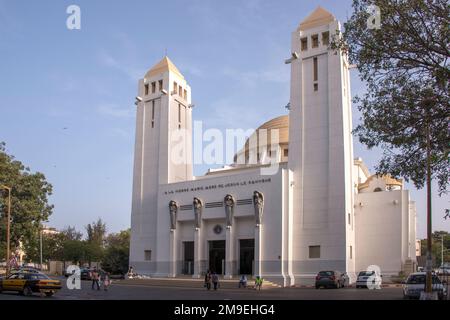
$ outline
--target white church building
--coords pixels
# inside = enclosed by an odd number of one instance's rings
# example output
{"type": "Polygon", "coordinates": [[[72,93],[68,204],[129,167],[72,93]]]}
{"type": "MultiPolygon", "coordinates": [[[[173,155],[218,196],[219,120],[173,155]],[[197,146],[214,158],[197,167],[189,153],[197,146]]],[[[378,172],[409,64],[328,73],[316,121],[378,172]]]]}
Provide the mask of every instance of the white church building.
{"type": "Polygon", "coordinates": [[[192,116],[191,89],[183,75],[166,56],[145,74],[138,87],[131,225],[130,265],[136,273],[158,277],[202,277],[208,269],[229,278],[238,278],[240,274],[260,275],[266,279],[284,286],[312,283],[320,270],[335,270],[347,272],[353,282],[356,274],[372,265],[378,266],[384,276],[412,271],[415,263],[416,223],[415,205],[400,179],[371,174],[361,159],[353,156],[352,117],[349,66],[346,56],[329,48],[331,37],[341,26],[332,14],[319,7],[304,20],[292,34],[292,57],[289,61],[291,70],[289,114],[280,116],[261,125],[256,131],[277,129],[280,143],[270,147],[270,158],[275,159],[279,169],[273,174],[265,174],[262,169],[270,165],[260,153],[269,145],[261,141],[255,146],[247,142],[235,158],[236,162],[221,169],[211,170],[204,176],[193,176],[192,151],[192,116]],[[183,161],[174,162],[171,156],[174,146],[172,135],[181,129],[183,133],[183,161]],[[238,163],[237,159],[247,159],[256,158],[255,163],[238,163]]]}

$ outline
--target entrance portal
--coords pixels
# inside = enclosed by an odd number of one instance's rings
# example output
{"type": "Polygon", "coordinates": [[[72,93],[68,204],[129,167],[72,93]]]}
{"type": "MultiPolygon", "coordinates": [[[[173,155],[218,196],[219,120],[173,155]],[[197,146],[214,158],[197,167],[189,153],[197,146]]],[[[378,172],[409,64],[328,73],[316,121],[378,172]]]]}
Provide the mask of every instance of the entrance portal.
{"type": "Polygon", "coordinates": [[[249,274],[249,275],[253,274],[254,254],[254,239],[241,239],[240,242],[240,252],[239,267],[240,265],[239,272],[241,274],[249,274]]]}
{"type": "Polygon", "coordinates": [[[192,241],[186,241],[188,242],[183,242],[184,256],[182,273],[185,274],[190,275],[194,273],[194,242],[192,241]]]}
{"type": "Polygon", "coordinates": [[[217,240],[215,241],[209,241],[209,269],[211,272],[215,272],[218,274],[224,274],[225,272],[225,240],[217,240]]]}

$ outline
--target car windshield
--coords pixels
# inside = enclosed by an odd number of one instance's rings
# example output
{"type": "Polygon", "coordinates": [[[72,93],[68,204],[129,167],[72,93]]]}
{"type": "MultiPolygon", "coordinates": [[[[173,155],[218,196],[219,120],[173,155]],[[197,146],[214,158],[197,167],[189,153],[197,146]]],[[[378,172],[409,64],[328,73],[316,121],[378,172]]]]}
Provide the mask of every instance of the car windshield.
{"type": "MultiPolygon", "coordinates": [[[[426,275],[410,275],[406,283],[409,284],[425,284],[426,275]]],[[[432,280],[433,284],[441,284],[441,282],[438,277],[434,276],[433,276],[432,280]]]]}
{"type": "Polygon", "coordinates": [[[358,276],[370,276],[374,274],[376,272],[372,271],[362,271],[364,272],[360,272],[358,276]]]}
{"type": "Polygon", "coordinates": [[[35,280],[47,280],[51,279],[47,276],[43,274],[30,274],[32,275],[28,275],[28,279],[35,280]]]}
{"type": "Polygon", "coordinates": [[[333,276],[334,274],[334,272],[332,271],[320,271],[319,274],[321,276],[333,276]]]}

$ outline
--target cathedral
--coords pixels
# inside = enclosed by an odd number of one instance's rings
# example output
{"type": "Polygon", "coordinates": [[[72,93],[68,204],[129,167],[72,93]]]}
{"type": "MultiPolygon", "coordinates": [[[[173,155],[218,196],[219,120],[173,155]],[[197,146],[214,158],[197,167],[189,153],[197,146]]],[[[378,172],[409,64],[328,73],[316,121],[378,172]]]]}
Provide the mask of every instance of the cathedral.
{"type": "Polygon", "coordinates": [[[215,271],[226,279],[236,279],[242,274],[258,276],[282,286],[312,284],[318,271],[335,270],[347,273],[353,283],[358,272],[376,265],[385,276],[413,271],[416,261],[415,247],[416,219],[415,205],[401,179],[371,174],[361,158],[353,158],[352,117],[349,65],[346,54],[330,50],[330,41],[341,25],[331,13],[319,7],[303,20],[292,34],[291,45],[292,56],[286,62],[291,70],[289,114],[280,116],[261,125],[254,133],[272,131],[277,133],[277,144],[269,144],[267,139],[249,139],[235,157],[233,163],[218,169],[210,170],[203,176],[193,176],[192,110],[191,89],[183,75],[169,58],[165,57],[148,71],[138,84],[132,202],[130,264],[138,274],[160,277],[202,277],[207,270],[215,271]],[[174,161],[173,151],[182,141],[181,160],[174,161]],[[273,165],[275,160],[277,170],[269,174],[263,170],[273,165]],[[178,131],[183,133],[176,146],[173,137],[178,131]],[[270,147],[269,158],[261,156],[261,151],[270,147]]]}

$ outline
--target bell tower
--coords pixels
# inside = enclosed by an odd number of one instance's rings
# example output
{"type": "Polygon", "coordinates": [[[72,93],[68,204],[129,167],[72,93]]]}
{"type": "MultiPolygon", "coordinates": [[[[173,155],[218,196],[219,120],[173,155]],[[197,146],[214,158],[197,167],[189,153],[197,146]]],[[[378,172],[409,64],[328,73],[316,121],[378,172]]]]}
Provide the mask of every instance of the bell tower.
{"type": "Polygon", "coordinates": [[[353,163],[351,98],[347,57],[342,52],[329,49],[332,38],[340,28],[340,24],[332,14],[319,6],[298,27],[292,34],[292,53],[291,76],[289,151],[288,166],[292,173],[292,206],[293,238],[292,253],[293,263],[292,268],[296,281],[302,281],[323,268],[353,272],[355,249],[354,245],[353,192],[352,177],[353,163]]]}
{"type": "Polygon", "coordinates": [[[192,117],[191,90],[184,77],[166,55],[162,60],[152,67],[139,82],[136,100],[137,111],[133,177],[132,211],[131,220],[132,234],[130,252],[130,265],[134,267],[136,271],[145,274],[153,273],[156,269],[155,259],[156,255],[157,227],[157,206],[159,185],[181,181],[192,180],[192,117]]]}

